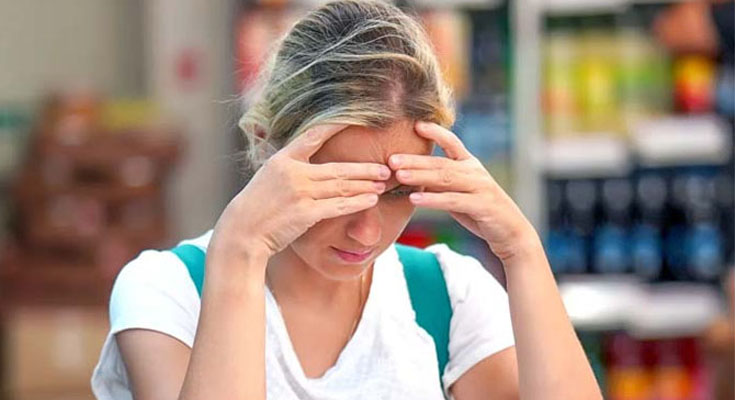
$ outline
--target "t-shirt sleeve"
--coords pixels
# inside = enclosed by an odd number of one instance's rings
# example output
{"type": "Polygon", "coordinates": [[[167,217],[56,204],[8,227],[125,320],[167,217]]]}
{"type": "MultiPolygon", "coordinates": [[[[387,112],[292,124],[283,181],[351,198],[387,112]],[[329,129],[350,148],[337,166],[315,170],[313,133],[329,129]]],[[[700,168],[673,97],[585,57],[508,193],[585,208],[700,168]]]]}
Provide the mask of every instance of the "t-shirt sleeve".
{"type": "Polygon", "coordinates": [[[111,334],[130,329],[147,329],[170,335],[192,348],[200,308],[198,294],[185,266],[176,255],[168,251],[146,250],[124,267],[120,272],[114,284],[110,301],[110,314],[111,334]]]}
{"type": "Polygon", "coordinates": [[[449,360],[442,377],[443,383],[447,389],[472,367],[484,359],[498,352],[514,345],[514,341],[507,293],[497,281],[481,264],[477,259],[454,252],[445,245],[434,245],[426,249],[436,254],[443,271],[453,311],[450,327],[449,352],[449,360]]]}

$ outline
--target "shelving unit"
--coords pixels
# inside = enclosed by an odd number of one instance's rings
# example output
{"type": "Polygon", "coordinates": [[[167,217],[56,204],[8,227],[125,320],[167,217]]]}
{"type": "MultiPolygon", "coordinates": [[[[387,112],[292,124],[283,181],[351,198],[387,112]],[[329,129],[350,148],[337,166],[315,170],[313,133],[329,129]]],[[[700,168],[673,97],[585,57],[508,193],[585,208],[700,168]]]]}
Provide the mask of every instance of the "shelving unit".
{"type": "MultiPolygon", "coordinates": [[[[621,15],[632,7],[643,7],[648,12],[663,3],[643,0],[533,0],[524,2],[513,2],[514,42],[513,118],[515,199],[540,232],[545,235],[553,224],[549,201],[556,193],[547,192],[546,180],[583,181],[587,186],[606,180],[662,174],[667,178],[677,174],[708,175],[713,170],[729,168],[732,181],[733,121],[710,113],[686,115],[666,113],[637,124],[625,136],[612,132],[596,135],[559,135],[551,139],[546,133],[542,100],[544,93],[544,43],[547,37],[545,26],[550,19],[576,19],[578,25],[563,34],[579,28],[581,20],[594,19],[601,15],[621,15]]],[[[656,380],[658,385],[690,385],[700,391],[684,398],[707,398],[700,379],[705,373],[700,360],[694,362],[691,354],[701,354],[699,339],[716,319],[725,312],[719,286],[711,282],[697,282],[679,277],[658,282],[633,274],[558,274],[559,286],[567,311],[580,336],[600,382],[606,389],[606,398],[626,398],[623,390],[654,390],[649,385],[656,380]],[[662,368],[680,368],[677,376],[665,376],[651,360],[652,355],[669,357],[662,368]]],[[[700,187],[701,182],[686,178],[674,185],[700,187]]],[[[562,42],[561,52],[569,50],[570,42],[562,42]]],[[[731,242],[735,237],[723,237],[731,242]]]]}

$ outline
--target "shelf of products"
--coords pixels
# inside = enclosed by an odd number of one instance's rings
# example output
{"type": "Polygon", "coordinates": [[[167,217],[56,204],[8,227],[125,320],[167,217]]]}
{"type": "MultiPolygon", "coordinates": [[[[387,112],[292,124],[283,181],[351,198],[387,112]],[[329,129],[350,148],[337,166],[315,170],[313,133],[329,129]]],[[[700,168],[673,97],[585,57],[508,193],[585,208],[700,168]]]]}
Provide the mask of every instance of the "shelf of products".
{"type": "Polygon", "coordinates": [[[142,249],[164,245],[167,238],[167,216],[165,212],[165,186],[167,178],[181,151],[180,139],[174,131],[154,119],[155,112],[147,101],[102,101],[89,94],[80,94],[50,98],[39,113],[28,136],[27,148],[15,169],[8,193],[13,212],[11,226],[0,253],[0,271],[3,303],[7,305],[50,304],[104,304],[107,300],[112,283],[119,269],[142,249]]]}
{"type": "Polygon", "coordinates": [[[732,260],[733,205],[732,194],[732,125],[725,117],[716,116],[717,66],[713,60],[699,55],[671,55],[662,49],[647,30],[661,6],[632,6],[612,13],[608,11],[578,15],[547,15],[542,33],[543,77],[541,95],[545,152],[542,174],[546,192],[547,246],[552,265],[557,273],[631,273],[649,280],[716,280],[732,260]]]}
{"type": "Polygon", "coordinates": [[[559,0],[546,2],[527,11],[534,15],[515,18],[522,23],[517,32],[540,62],[518,79],[531,80],[535,73],[541,78],[532,90],[513,92],[528,114],[513,120],[525,127],[516,141],[535,144],[526,193],[539,194],[521,199],[541,216],[535,221],[545,237],[546,250],[560,286],[565,305],[609,399],[710,399],[718,371],[712,368],[711,331],[726,313],[719,284],[732,261],[735,218],[733,198],[733,117],[727,104],[727,70],[707,55],[668,53],[650,33],[656,15],[673,2],[615,1],[580,2],[559,0]]]}
{"type": "Polygon", "coordinates": [[[718,291],[710,285],[685,282],[675,282],[653,285],[631,276],[616,275],[600,279],[588,276],[567,276],[560,283],[560,290],[568,313],[573,322],[579,329],[587,331],[607,331],[626,330],[631,336],[641,339],[657,339],[675,337],[697,336],[702,334],[716,318],[724,312],[718,291]]]}

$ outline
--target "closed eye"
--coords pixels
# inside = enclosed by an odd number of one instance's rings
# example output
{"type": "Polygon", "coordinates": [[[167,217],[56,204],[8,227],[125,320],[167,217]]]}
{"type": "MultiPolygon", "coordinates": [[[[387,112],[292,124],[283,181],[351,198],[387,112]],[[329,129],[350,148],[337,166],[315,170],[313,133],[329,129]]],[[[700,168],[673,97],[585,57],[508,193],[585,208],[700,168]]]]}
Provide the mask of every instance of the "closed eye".
{"type": "Polygon", "coordinates": [[[395,188],[391,190],[384,193],[384,195],[395,198],[407,197],[412,193],[416,191],[416,187],[403,185],[400,185],[395,188]]]}

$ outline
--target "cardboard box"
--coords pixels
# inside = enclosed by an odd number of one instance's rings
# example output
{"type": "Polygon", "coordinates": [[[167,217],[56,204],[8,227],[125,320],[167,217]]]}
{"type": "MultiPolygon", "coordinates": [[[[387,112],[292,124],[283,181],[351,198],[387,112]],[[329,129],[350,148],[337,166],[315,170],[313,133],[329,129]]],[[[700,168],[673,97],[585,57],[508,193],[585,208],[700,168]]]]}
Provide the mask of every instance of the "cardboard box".
{"type": "Polygon", "coordinates": [[[6,399],[91,399],[90,378],[97,361],[109,327],[106,309],[102,308],[63,307],[23,307],[4,311],[2,325],[2,370],[3,374],[2,391],[6,399]]]}

